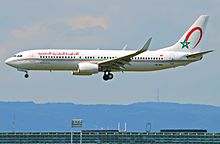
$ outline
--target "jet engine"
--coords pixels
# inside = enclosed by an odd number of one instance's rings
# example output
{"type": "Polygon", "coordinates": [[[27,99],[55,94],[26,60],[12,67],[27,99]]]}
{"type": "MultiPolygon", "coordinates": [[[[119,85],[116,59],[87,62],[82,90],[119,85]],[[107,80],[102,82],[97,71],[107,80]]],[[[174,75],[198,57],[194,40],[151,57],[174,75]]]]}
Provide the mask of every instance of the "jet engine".
{"type": "Polygon", "coordinates": [[[79,63],[77,66],[77,70],[73,71],[73,75],[90,75],[98,73],[98,64],[90,63],[79,63]]]}

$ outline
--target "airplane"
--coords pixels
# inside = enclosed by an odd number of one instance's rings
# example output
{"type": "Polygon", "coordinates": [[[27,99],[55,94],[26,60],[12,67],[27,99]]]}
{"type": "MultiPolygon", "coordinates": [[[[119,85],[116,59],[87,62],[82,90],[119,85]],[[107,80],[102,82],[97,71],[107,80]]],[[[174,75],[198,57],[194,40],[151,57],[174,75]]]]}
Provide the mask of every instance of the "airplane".
{"type": "Polygon", "coordinates": [[[140,72],[161,70],[170,68],[174,68],[180,66],[184,66],[197,61],[201,60],[205,54],[212,52],[213,50],[202,51],[199,47],[199,44],[205,32],[209,17],[208,15],[201,15],[186,32],[179,40],[178,42],[171,46],[153,51],[148,51],[152,38],[149,38],[143,47],[139,50],[126,50],[124,47],[123,50],[90,50],[68,49],[43,49],[31,50],[20,52],[9,58],[5,62],[6,64],[17,69],[19,71],[25,72],[25,78],[29,78],[28,71],[31,70],[61,71],[71,71],[73,75],[91,75],[96,74],[100,72],[104,72],[103,78],[105,81],[113,79],[113,75],[112,72],[140,72]]]}

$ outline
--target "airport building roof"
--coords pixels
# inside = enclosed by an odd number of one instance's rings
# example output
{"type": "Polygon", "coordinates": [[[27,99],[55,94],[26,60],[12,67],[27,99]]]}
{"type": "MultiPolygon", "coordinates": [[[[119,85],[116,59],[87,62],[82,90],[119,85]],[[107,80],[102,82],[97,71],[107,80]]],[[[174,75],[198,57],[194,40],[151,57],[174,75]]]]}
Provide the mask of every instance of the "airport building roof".
{"type": "Polygon", "coordinates": [[[37,144],[46,143],[59,143],[64,144],[71,143],[80,143],[80,138],[83,144],[110,144],[114,143],[121,144],[138,144],[140,143],[163,144],[167,143],[172,144],[188,143],[199,144],[220,144],[220,133],[197,132],[121,132],[117,130],[84,130],[80,132],[0,132],[0,143],[33,143],[31,144],[39,143],[37,144]]]}

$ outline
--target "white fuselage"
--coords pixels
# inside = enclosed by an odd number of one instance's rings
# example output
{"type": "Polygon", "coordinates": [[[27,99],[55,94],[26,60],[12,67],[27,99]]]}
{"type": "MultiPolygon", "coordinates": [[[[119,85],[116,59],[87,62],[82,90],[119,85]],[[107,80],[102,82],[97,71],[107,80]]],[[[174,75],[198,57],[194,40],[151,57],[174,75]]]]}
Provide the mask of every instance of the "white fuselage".
{"type": "MultiPolygon", "coordinates": [[[[7,64],[20,70],[51,70],[49,71],[57,70],[61,70],[72,71],[77,70],[78,63],[99,63],[97,62],[113,59],[136,52],[129,50],[79,50],[47,49],[41,50],[32,50],[21,52],[10,58],[6,60],[7,64]]],[[[119,71],[149,71],[160,70],[179,66],[186,65],[190,63],[202,59],[199,57],[189,59],[186,57],[188,53],[182,52],[175,52],[156,50],[158,51],[147,51],[141,54],[131,58],[129,65],[125,65],[124,69],[119,71]]],[[[99,73],[104,70],[99,69],[99,73]]],[[[116,71],[118,70],[113,70],[116,71]]]]}
{"type": "Polygon", "coordinates": [[[10,58],[5,61],[5,63],[21,71],[27,72],[26,73],[24,78],[28,78],[28,71],[31,70],[50,70],[48,71],[61,70],[72,71],[72,75],[89,75],[96,74],[99,72],[104,72],[103,80],[110,80],[113,78],[113,74],[110,72],[127,71],[134,71],[138,72],[145,71],[152,71],[166,69],[186,65],[193,62],[200,60],[203,56],[203,55],[211,52],[214,50],[205,51],[201,51],[198,45],[203,37],[208,20],[209,16],[205,15],[201,15],[186,32],[174,45],[154,51],[148,51],[152,38],[152,36],[148,39],[141,49],[135,51],[129,50],[87,50],[65,49],[52,49],[32,50],[21,52],[10,58]]]}

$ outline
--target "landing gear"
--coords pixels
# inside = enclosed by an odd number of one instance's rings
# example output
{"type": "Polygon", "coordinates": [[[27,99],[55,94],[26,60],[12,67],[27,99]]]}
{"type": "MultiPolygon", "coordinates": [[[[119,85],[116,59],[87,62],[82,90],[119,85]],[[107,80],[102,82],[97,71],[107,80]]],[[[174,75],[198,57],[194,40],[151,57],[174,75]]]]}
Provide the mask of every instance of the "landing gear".
{"type": "Polygon", "coordinates": [[[26,78],[30,77],[29,76],[27,72],[24,76],[26,78]]]}
{"type": "Polygon", "coordinates": [[[27,78],[29,77],[28,71],[26,70],[17,69],[19,70],[17,71],[25,72],[25,73],[24,77],[27,78]]]}
{"type": "Polygon", "coordinates": [[[104,73],[103,80],[107,81],[108,80],[108,76],[105,74],[104,73]]]}
{"type": "Polygon", "coordinates": [[[103,78],[105,81],[110,80],[113,78],[113,74],[109,72],[104,72],[104,74],[103,78]]]}
{"type": "Polygon", "coordinates": [[[108,74],[108,79],[112,79],[113,78],[113,74],[111,73],[108,74]]]}

